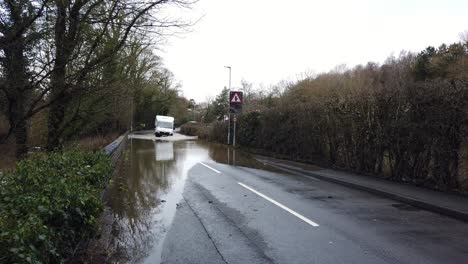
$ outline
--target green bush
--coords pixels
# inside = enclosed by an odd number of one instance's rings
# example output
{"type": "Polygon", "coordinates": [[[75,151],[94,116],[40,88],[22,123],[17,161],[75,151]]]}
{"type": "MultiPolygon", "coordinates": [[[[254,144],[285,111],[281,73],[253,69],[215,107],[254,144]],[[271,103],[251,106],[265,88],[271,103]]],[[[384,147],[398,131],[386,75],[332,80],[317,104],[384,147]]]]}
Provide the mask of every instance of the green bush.
{"type": "Polygon", "coordinates": [[[59,263],[64,261],[80,240],[85,239],[93,235],[96,227],[95,222],[103,207],[100,194],[107,182],[111,172],[110,158],[105,153],[87,153],[74,150],[62,153],[37,154],[18,163],[15,171],[7,172],[0,177],[0,263],[59,263]]]}

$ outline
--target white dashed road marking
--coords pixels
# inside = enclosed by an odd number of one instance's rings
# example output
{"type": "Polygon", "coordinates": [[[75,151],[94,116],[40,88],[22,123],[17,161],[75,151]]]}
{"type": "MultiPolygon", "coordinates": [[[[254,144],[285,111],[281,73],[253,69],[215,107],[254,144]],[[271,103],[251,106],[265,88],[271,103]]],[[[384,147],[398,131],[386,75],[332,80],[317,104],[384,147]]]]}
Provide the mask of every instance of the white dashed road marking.
{"type": "Polygon", "coordinates": [[[272,203],[288,212],[297,217],[308,224],[314,227],[318,227],[319,225],[315,222],[307,218],[291,209],[280,203],[276,201],[248,186],[242,183],[238,182],[238,184],[252,192],[265,199],[272,203]]]}

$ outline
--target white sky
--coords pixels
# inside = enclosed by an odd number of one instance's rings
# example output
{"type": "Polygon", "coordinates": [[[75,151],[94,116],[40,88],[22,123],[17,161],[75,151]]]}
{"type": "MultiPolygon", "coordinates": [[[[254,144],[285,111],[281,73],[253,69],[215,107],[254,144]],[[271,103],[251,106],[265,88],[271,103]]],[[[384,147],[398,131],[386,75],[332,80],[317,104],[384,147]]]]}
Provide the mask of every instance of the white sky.
{"type": "Polygon", "coordinates": [[[402,50],[411,51],[419,51],[430,45],[437,46],[443,43],[452,43],[459,40],[459,33],[468,30],[468,0],[282,0],[200,0],[192,10],[183,14],[190,14],[190,19],[204,18],[193,27],[191,32],[178,37],[171,37],[161,53],[167,67],[174,73],[177,80],[181,82],[184,96],[200,102],[218,94],[224,86],[228,86],[228,70],[223,67],[227,65],[232,66],[232,88],[240,87],[241,79],[253,82],[254,86],[275,84],[282,80],[293,80],[302,73],[307,72],[317,73],[332,70],[336,65],[345,64],[350,67],[370,61],[381,63],[392,54],[398,55],[402,50]]]}

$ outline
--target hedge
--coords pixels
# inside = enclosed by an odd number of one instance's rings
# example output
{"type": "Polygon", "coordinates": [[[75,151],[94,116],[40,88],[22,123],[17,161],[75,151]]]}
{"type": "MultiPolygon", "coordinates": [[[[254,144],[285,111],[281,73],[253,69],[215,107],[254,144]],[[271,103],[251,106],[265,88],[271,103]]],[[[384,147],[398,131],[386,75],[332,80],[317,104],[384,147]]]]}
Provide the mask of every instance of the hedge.
{"type": "Polygon", "coordinates": [[[0,174],[0,263],[64,263],[81,240],[91,237],[96,231],[95,221],[103,209],[103,204],[100,198],[100,193],[106,185],[111,173],[110,157],[103,153],[88,153],[74,150],[61,153],[36,154],[18,163],[16,170],[0,174]]]}
{"type": "Polygon", "coordinates": [[[383,176],[395,181],[400,181],[442,190],[455,190],[463,188],[462,176],[468,171],[462,171],[460,166],[463,162],[463,142],[467,140],[467,132],[464,127],[468,118],[466,108],[468,85],[463,82],[448,82],[440,81],[435,83],[417,84],[400,93],[398,98],[384,93],[377,94],[374,98],[361,97],[337,103],[323,104],[305,103],[274,108],[261,112],[251,112],[240,116],[238,123],[238,145],[264,150],[296,160],[317,163],[341,168],[370,175],[383,176]]]}

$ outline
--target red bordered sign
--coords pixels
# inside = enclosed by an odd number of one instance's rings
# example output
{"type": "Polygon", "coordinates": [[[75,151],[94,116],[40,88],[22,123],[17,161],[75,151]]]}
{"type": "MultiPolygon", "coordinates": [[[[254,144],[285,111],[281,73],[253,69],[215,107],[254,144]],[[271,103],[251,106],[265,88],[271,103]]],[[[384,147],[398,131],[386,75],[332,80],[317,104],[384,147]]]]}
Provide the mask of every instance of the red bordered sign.
{"type": "Polygon", "coordinates": [[[242,104],[243,104],[243,92],[237,91],[233,91],[231,92],[230,93],[230,99],[229,101],[231,105],[242,104]]]}

